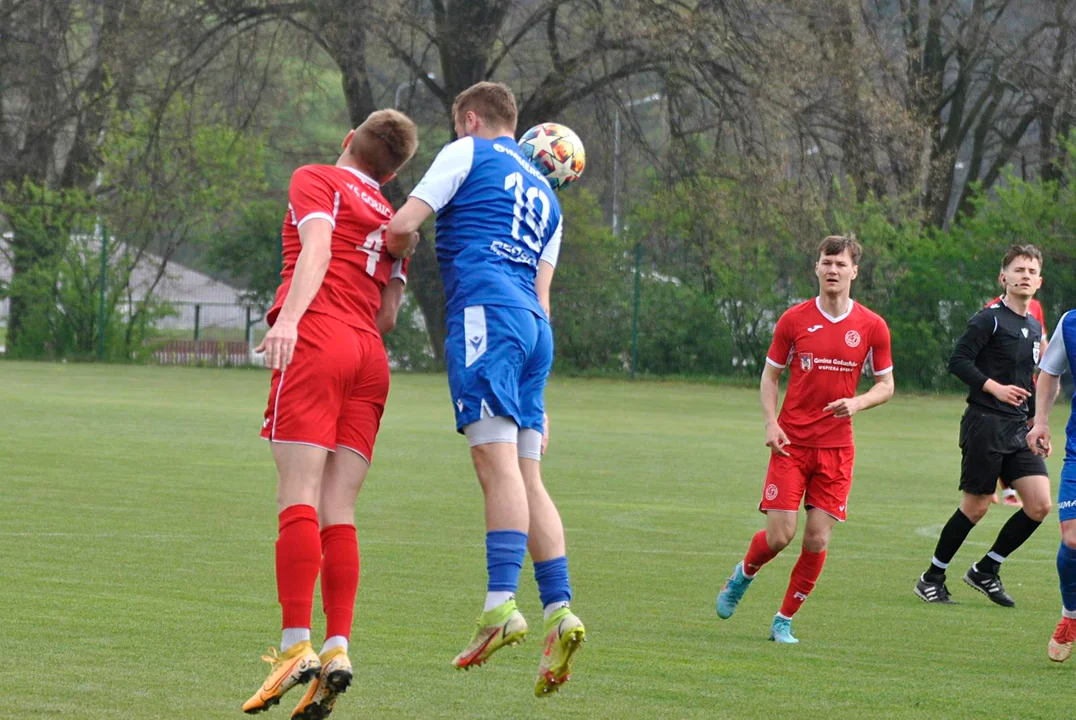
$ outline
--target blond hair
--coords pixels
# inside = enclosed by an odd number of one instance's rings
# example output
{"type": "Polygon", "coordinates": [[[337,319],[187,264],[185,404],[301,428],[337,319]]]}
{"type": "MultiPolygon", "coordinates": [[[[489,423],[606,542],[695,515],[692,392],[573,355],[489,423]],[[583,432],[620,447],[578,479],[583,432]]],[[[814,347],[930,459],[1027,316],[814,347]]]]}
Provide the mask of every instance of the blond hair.
{"type": "Polygon", "coordinates": [[[380,179],[396,173],[414,155],[418,146],[417,129],[414,122],[407,116],[399,111],[386,109],[373,112],[367,118],[356,130],[349,147],[352,157],[363,164],[380,179]]]}
{"type": "Polygon", "coordinates": [[[509,129],[514,133],[517,124],[518,112],[514,95],[506,84],[483,81],[473,85],[456,96],[452,109],[453,120],[459,120],[461,115],[469,111],[473,112],[489,125],[509,129]]]}

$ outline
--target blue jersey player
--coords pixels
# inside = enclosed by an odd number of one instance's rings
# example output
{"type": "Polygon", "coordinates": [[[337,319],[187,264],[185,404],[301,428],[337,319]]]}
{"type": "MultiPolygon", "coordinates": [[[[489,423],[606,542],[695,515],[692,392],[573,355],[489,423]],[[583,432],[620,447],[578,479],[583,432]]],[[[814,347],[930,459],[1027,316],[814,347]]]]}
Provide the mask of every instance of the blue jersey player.
{"type": "Polygon", "coordinates": [[[539,697],[554,693],[569,677],[573,657],[584,637],[584,627],[568,606],[571,598],[563,526],[557,510],[542,483],[540,468],[544,416],[543,392],[553,359],[553,339],[549,319],[548,291],[559,250],[562,227],[559,203],[547,180],[519,151],[514,138],[518,111],[510,88],[482,81],[456,96],[452,111],[458,139],[444,148],[388,226],[388,250],[399,257],[413,251],[413,233],[432,211],[436,213],[436,251],[446,295],[446,361],[457,430],[468,438],[474,465],[485,499],[488,583],[485,607],[470,642],[452,663],[459,670],[481,665],[499,648],[520,642],[529,628],[516,606],[515,595],[525,552],[529,549],[545,614],[545,641],[535,691],[539,697]]]}
{"type": "MultiPolygon", "coordinates": [[[[1057,557],[1057,563],[1062,599],[1062,617],[1049,643],[1048,654],[1051,660],[1061,663],[1070,657],[1076,637],[1076,393],[1074,393],[1071,412],[1066,431],[1065,455],[1059,488],[1058,507],[1062,538],[1057,557]]],[[[1071,310],[1063,315],[1040,364],[1034,425],[1027,437],[1028,443],[1033,451],[1047,457],[1051,450],[1049,414],[1058,393],[1060,377],[1066,370],[1076,373],[1076,310],[1071,310]]]]}

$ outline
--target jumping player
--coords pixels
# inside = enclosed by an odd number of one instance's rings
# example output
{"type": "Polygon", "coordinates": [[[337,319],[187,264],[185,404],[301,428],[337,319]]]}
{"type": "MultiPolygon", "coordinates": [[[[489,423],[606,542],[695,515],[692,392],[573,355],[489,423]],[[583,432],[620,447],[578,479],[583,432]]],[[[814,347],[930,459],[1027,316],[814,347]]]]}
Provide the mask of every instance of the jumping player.
{"type": "Polygon", "coordinates": [[[258,349],[265,352],[266,365],[273,370],[269,399],[261,435],[269,440],[279,476],[277,491],[279,530],[275,556],[278,596],[283,612],[281,650],[270,649],[271,672],[263,685],[242,707],[247,714],[267,710],[295,685],[313,681],[291,717],[306,720],[328,717],[338,696],[352,681],[352,668],[347,653],[360,567],[354,516],[355,502],[368,470],[389,387],[389,366],[380,334],[393,327],[406,280],[406,267],[384,250],[384,231],[394,212],[379,189],[417,150],[417,133],[413,121],[393,109],[375,112],[343,139],[343,151],[334,166],[307,165],[294,172],[289,188],[289,208],[283,225],[283,279],[267,319],[271,327],[258,349]],[[320,572],[327,638],[319,656],[309,641],[314,586],[320,572]]]}
{"type": "Polygon", "coordinates": [[[969,386],[968,405],[961,422],[959,441],[962,453],[960,486],[962,501],[941,532],[931,563],[913,588],[917,596],[929,603],[953,603],[945,582],[946,568],[972,529],[988,511],[998,478],[1018,491],[1024,503],[1005,523],[991,549],[964,574],[964,581],[1000,606],[1011,607],[1016,603],[1005,591],[999,576],[1000,564],[1033,534],[1050,510],[1050,489],[1045,462],[1027,447],[1029,401],[1034,390],[1034,370],[1038,360],[1043,327],[1028,311],[1028,305],[1041,284],[1042,254],[1033,245],[1014,245],[1005,254],[999,278],[1006,290],[1003,303],[979,311],[971,318],[950,359],[949,370],[969,386]]]}
{"type": "Polygon", "coordinates": [[[737,564],[716,599],[719,618],[729,619],[759,570],[792,542],[797,529],[798,511],[802,500],[808,514],[801,553],[792,571],[785,598],[771,625],[770,639],[782,644],[798,643],[791,630],[791,620],[811,592],[822,570],[833,525],[845,521],[854,461],[852,415],[889,401],[894,391],[890,335],[884,319],[850,298],[851,283],[857,275],[862,246],[852,237],[830,236],[822,241],[815,270],[820,284],[819,296],[789,309],[778,320],[762,377],[760,395],[766,423],[766,445],[772,450],[759,510],[766,514],[766,527],[754,536],[743,561],[737,564]],[[863,395],[855,395],[861,372],[870,361],[875,385],[863,395]],[[785,399],[778,418],[779,376],[787,365],[791,374],[785,399]]]}
{"type": "MultiPolygon", "coordinates": [[[[1062,616],[1048,644],[1048,657],[1054,662],[1063,662],[1071,656],[1076,633],[1076,392],[1072,399],[1072,409],[1066,431],[1065,455],[1058,495],[1058,509],[1062,538],[1056,561],[1062,599],[1062,616]]],[[[1066,369],[1076,375],[1076,310],[1071,310],[1062,316],[1053,335],[1054,339],[1041,360],[1034,425],[1027,437],[1029,449],[1043,457],[1048,457],[1052,449],[1049,422],[1049,415],[1060,387],[1060,377],[1066,369]]]]}
{"type": "Polygon", "coordinates": [[[436,211],[436,250],[446,293],[446,359],[457,430],[466,436],[485,500],[487,579],[486,603],[470,641],[452,662],[460,670],[483,664],[497,649],[520,642],[529,628],[516,606],[515,595],[525,553],[529,548],[545,616],[545,639],[535,689],[539,697],[555,693],[569,677],[572,661],[586,631],[569,607],[571,597],[563,527],[559,513],[542,483],[540,465],[543,430],[543,393],[553,360],[553,340],[547,312],[549,284],[558,255],[562,232],[560,206],[547,181],[520,153],[514,139],[518,111],[511,91],[504,85],[481,82],[457,95],[452,111],[458,140],[445,147],[389,225],[388,249],[398,256],[411,252],[410,233],[436,211]]]}

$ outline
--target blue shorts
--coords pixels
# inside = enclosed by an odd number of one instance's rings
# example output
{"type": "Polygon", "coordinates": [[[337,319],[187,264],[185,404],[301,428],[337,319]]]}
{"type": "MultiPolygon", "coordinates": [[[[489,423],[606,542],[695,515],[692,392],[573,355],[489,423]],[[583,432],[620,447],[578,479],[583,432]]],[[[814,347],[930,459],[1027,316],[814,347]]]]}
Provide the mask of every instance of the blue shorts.
{"type": "Polygon", "coordinates": [[[1076,457],[1067,455],[1063,464],[1060,478],[1058,497],[1058,514],[1060,522],[1076,519],[1076,457]]]}
{"type": "Polygon", "coordinates": [[[547,320],[528,309],[489,305],[466,307],[464,313],[446,317],[447,331],[445,353],[450,389],[458,431],[485,417],[508,417],[514,420],[519,428],[543,431],[544,388],[553,363],[553,333],[547,320]]]}

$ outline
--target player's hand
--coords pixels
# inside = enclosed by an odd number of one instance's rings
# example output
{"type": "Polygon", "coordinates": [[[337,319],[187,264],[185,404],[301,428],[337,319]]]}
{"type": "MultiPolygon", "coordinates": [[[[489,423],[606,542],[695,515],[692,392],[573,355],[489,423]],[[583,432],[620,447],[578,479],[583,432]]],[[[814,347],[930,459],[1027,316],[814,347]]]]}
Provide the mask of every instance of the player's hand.
{"type": "Polygon", "coordinates": [[[822,411],[830,413],[839,418],[850,417],[860,410],[860,404],[857,398],[853,397],[851,398],[843,398],[835,401],[827,405],[822,411]]]}
{"type": "Polygon", "coordinates": [[[1028,445],[1032,452],[1043,457],[1049,457],[1052,451],[1051,442],[1051,434],[1049,426],[1044,424],[1035,424],[1028,433],[1027,438],[1028,445]]]}
{"type": "Polygon", "coordinates": [[[786,456],[790,455],[784,448],[790,445],[790,441],[781,427],[777,423],[767,424],[766,431],[766,445],[771,448],[772,453],[786,456]]]}
{"type": "Polygon", "coordinates": [[[254,352],[264,352],[265,367],[272,369],[285,370],[287,365],[291,363],[298,338],[297,324],[278,320],[266,334],[261,343],[254,352]]]}
{"type": "Polygon", "coordinates": [[[412,231],[409,235],[407,245],[401,252],[398,259],[402,259],[410,257],[414,252],[420,241],[421,237],[418,231],[412,231]]]}
{"type": "Polygon", "coordinates": [[[1027,399],[1031,397],[1031,392],[1021,387],[1013,385],[999,385],[993,389],[992,394],[1001,402],[1017,407],[1021,406],[1027,399]]]}
{"type": "Polygon", "coordinates": [[[543,432],[540,451],[543,456],[546,452],[550,437],[550,423],[548,414],[544,413],[543,416],[543,432]]]}

